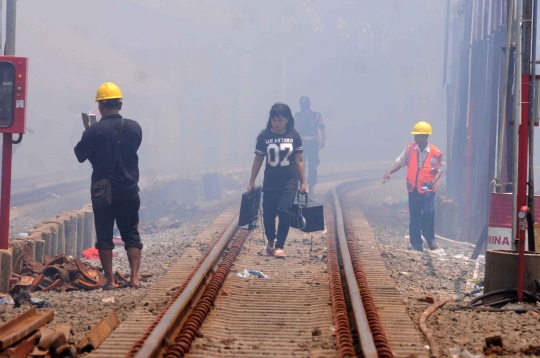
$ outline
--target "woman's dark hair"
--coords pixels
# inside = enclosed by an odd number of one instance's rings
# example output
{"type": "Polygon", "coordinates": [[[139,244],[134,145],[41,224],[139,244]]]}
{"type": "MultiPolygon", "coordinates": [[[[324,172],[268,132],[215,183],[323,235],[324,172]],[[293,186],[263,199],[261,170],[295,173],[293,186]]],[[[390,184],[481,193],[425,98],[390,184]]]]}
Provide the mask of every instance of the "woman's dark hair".
{"type": "Polygon", "coordinates": [[[267,121],[266,131],[270,131],[272,126],[271,120],[276,117],[282,117],[288,120],[286,127],[286,131],[294,128],[294,118],[291,111],[290,107],[288,105],[281,103],[275,103],[271,108],[268,123],[267,121]]]}

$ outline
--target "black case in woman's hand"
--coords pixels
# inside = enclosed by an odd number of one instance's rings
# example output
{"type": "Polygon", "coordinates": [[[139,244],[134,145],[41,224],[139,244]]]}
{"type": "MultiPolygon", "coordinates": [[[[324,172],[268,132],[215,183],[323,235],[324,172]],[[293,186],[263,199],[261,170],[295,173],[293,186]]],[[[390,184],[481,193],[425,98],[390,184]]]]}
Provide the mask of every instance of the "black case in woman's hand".
{"type": "Polygon", "coordinates": [[[309,195],[305,194],[305,200],[301,199],[299,195],[297,195],[297,199],[293,205],[293,219],[291,225],[294,228],[298,228],[299,217],[300,213],[305,218],[306,224],[305,228],[299,230],[306,232],[324,231],[324,213],[323,204],[313,201],[308,201],[308,196],[309,195]]]}

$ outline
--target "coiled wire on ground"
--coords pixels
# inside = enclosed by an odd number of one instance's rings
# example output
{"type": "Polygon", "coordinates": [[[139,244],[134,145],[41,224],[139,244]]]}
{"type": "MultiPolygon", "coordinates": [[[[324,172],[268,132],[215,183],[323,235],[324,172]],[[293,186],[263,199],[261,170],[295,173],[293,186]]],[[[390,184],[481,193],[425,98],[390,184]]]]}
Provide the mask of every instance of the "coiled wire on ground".
{"type": "Polygon", "coordinates": [[[189,352],[192,343],[196,335],[203,323],[205,319],[210,312],[213,304],[219,293],[221,288],[227,277],[248,236],[251,231],[240,229],[227,254],[222,261],[205,290],[201,298],[193,310],[190,314],[182,327],[180,332],[175,339],[175,343],[168,347],[167,352],[162,356],[165,358],[180,358],[189,352]]]}
{"type": "Polygon", "coordinates": [[[228,228],[226,226],[216,237],[212,243],[207,249],[202,256],[198,261],[196,265],[185,279],[182,284],[174,293],[168,303],[152,323],[147,329],[143,335],[132,347],[126,356],[130,358],[134,358],[154,329],[158,324],[161,320],[167,311],[174,302],[183,292],[189,283],[192,278],[200,268],[202,264],[217,243],[228,228]]]}
{"type": "Polygon", "coordinates": [[[344,210],[343,213],[344,227],[349,251],[356,279],[359,288],[362,301],[372,334],[373,338],[379,357],[394,357],[394,356],[387,339],[377,311],[376,306],[370,292],[366,277],[362,266],[358,252],[358,248],[350,216],[344,210]]]}
{"type": "Polygon", "coordinates": [[[325,210],[325,218],[327,229],[326,241],[327,247],[327,262],[333,314],[336,331],[336,337],[338,352],[340,357],[355,357],[354,341],[351,333],[351,329],[343,287],[340,270],[337,249],[335,233],[334,217],[331,205],[327,204],[325,210]]]}

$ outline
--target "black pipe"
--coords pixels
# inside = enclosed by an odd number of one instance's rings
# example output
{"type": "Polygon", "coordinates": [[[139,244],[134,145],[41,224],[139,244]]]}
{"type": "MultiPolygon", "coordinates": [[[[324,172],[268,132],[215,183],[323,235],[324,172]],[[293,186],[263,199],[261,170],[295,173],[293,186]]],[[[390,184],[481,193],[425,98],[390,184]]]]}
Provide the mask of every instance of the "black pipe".
{"type": "MultiPolygon", "coordinates": [[[[488,293],[481,296],[476,297],[470,301],[469,300],[468,307],[477,307],[482,306],[487,304],[489,306],[509,303],[515,301],[517,298],[517,289],[514,288],[510,289],[505,289],[493,291],[488,293]],[[494,297],[494,300],[490,302],[482,302],[484,299],[494,297]]],[[[540,297],[533,293],[523,290],[524,298],[528,298],[532,302],[540,301],[540,297]]]]}
{"type": "Polygon", "coordinates": [[[23,138],[23,134],[19,134],[19,136],[17,140],[16,141],[12,141],[13,144],[17,144],[21,143],[21,142],[23,138]]]}
{"type": "Polygon", "coordinates": [[[533,215],[529,207],[529,210],[527,214],[527,221],[528,241],[528,251],[536,252],[535,248],[534,227],[534,222],[533,215]]]}
{"type": "Polygon", "coordinates": [[[466,311],[489,312],[509,312],[522,313],[526,313],[530,311],[534,311],[540,313],[538,310],[534,309],[523,308],[509,309],[496,308],[476,307],[463,306],[459,307],[442,307],[443,310],[454,311],[466,311]]]}

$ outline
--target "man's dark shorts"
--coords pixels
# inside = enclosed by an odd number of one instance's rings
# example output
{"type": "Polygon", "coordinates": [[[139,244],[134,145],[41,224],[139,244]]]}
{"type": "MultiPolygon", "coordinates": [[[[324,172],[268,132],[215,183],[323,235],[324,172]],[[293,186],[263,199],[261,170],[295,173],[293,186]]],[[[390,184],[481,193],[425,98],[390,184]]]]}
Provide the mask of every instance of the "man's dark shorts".
{"type": "Polygon", "coordinates": [[[122,239],[125,244],[125,249],[132,247],[142,249],[143,247],[138,230],[140,201],[139,195],[137,193],[135,196],[121,197],[114,197],[112,205],[106,208],[99,208],[94,206],[94,217],[96,232],[96,249],[114,249],[113,236],[113,230],[115,220],[122,239]]]}

